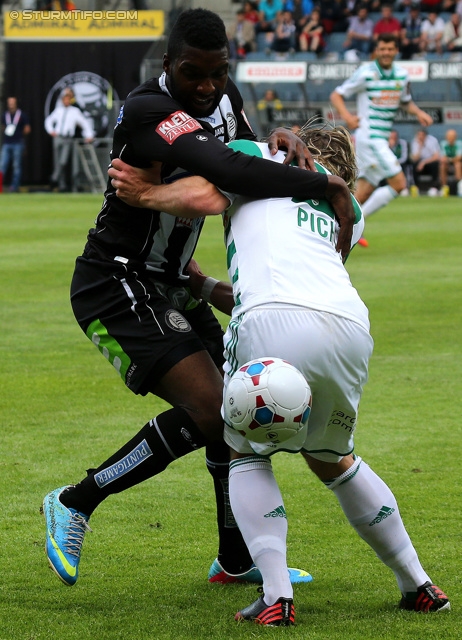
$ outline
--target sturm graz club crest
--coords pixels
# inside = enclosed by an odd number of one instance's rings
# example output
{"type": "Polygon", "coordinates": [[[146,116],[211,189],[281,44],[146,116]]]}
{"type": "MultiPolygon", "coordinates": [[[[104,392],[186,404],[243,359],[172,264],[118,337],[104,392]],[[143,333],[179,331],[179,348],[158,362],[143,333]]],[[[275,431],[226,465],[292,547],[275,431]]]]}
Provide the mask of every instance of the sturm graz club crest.
{"type": "Polygon", "coordinates": [[[182,332],[187,332],[191,330],[191,326],[181,313],[176,310],[171,309],[166,312],[165,317],[166,323],[169,327],[175,331],[182,332]]]}
{"type": "Polygon", "coordinates": [[[90,121],[97,137],[107,136],[110,120],[116,120],[112,116],[113,110],[119,108],[119,98],[109,81],[95,73],[86,71],[80,71],[65,75],[58,80],[49,91],[45,103],[45,119],[61,101],[61,95],[64,89],[71,88],[75,95],[74,105],[80,108],[83,113],[90,121]]]}

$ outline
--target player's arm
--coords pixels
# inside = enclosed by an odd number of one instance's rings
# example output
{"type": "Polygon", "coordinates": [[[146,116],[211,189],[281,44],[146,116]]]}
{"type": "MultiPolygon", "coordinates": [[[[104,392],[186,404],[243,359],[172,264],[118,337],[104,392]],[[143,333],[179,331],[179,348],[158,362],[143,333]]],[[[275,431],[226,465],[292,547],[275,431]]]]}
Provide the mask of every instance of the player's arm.
{"type": "MultiPolygon", "coordinates": [[[[132,165],[130,153],[134,148],[142,161],[144,153],[147,166],[151,161],[160,160],[165,164],[180,167],[191,174],[202,176],[223,192],[237,194],[253,198],[284,197],[326,199],[331,202],[341,227],[339,238],[338,249],[345,257],[349,252],[353,225],[355,219],[347,185],[339,178],[278,163],[233,151],[224,144],[192,117],[182,111],[155,118],[157,123],[148,121],[145,127],[133,126],[127,151],[121,150],[120,157],[132,165]],[[182,126],[176,126],[179,121],[182,126]]],[[[130,119],[136,120],[137,110],[133,107],[130,119]]]]}
{"type": "MultiPolygon", "coordinates": [[[[256,198],[263,197],[294,197],[302,199],[309,197],[329,200],[337,216],[340,227],[337,245],[337,249],[345,259],[349,252],[355,215],[346,183],[340,177],[303,170],[233,151],[212,137],[201,136],[204,144],[202,154],[196,155],[195,166],[197,173],[203,175],[208,174],[208,180],[227,193],[238,193],[256,198]],[[216,150],[215,161],[211,166],[207,146],[208,141],[216,150]]],[[[168,200],[171,196],[167,190],[171,185],[162,185],[166,188],[161,191],[154,189],[147,176],[131,166],[114,159],[109,170],[109,175],[117,196],[133,205],[165,211],[186,217],[186,210],[179,196],[177,203],[181,210],[181,214],[173,208],[168,200]],[[166,197],[166,201],[157,199],[166,197]]],[[[207,200],[201,201],[202,195],[192,199],[190,191],[188,195],[192,208],[188,215],[194,215],[193,207],[200,205],[200,216],[221,212],[228,206],[228,202],[217,211],[208,211],[206,207],[211,206],[207,200]]],[[[182,165],[187,167],[187,159],[182,165]]]]}
{"type": "Polygon", "coordinates": [[[350,131],[352,131],[358,128],[360,121],[359,117],[353,114],[347,109],[344,97],[337,91],[335,89],[330,95],[330,101],[332,105],[338,112],[341,118],[345,121],[346,125],[350,131]]]}
{"type": "Polygon", "coordinates": [[[411,101],[406,103],[402,103],[403,108],[410,114],[416,116],[419,122],[423,126],[430,126],[433,122],[433,118],[427,113],[418,107],[418,106],[415,102],[411,100],[411,101]]]}
{"type": "Polygon", "coordinates": [[[157,168],[153,171],[133,167],[124,162],[119,157],[112,161],[108,173],[117,196],[129,205],[142,208],[154,209],[185,218],[193,218],[220,214],[230,205],[229,200],[213,185],[200,176],[192,176],[181,179],[169,184],[152,184],[159,181],[157,168]]]}
{"type": "Polygon", "coordinates": [[[202,273],[199,266],[193,258],[187,268],[190,279],[188,285],[193,296],[197,299],[202,299],[211,304],[221,312],[231,316],[234,305],[234,301],[232,287],[229,282],[219,281],[213,278],[209,277],[202,273]]]}

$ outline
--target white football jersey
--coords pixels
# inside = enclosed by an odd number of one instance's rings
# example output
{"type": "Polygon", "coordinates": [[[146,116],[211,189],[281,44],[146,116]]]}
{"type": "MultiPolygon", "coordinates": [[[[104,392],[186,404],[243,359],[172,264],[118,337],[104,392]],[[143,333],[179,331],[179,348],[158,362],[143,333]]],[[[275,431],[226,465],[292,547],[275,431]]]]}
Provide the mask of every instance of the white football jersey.
{"type": "MultiPolygon", "coordinates": [[[[310,200],[298,201],[288,198],[277,198],[251,201],[238,195],[224,218],[228,273],[232,284],[235,303],[233,318],[257,306],[274,303],[282,303],[301,306],[342,316],[361,324],[365,329],[369,330],[368,310],[351,283],[349,276],[335,247],[338,235],[338,227],[333,210],[327,201],[310,200]]],[[[240,140],[229,144],[233,149],[282,163],[285,155],[280,150],[275,156],[271,156],[267,144],[240,140]]],[[[356,216],[352,241],[352,246],[358,241],[364,228],[364,221],[360,207],[352,195],[356,216]]],[[[318,164],[317,170],[329,173],[318,164]]]]}

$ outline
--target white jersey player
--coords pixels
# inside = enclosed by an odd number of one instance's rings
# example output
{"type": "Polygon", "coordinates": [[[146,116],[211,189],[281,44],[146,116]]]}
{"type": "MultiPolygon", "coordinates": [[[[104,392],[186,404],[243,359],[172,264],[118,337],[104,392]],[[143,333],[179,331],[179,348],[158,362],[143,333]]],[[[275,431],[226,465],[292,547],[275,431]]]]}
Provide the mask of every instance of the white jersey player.
{"type": "MultiPolygon", "coordinates": [[[[234,372],[248,360],[268,356],[285,358],[305,374],[313,393],[313,404],[306,443],[294,440],[284,443],[284,450],[297,451],[302,447],[308,451],[316,451],[322,459],[334,462],[353,451],[353,437],[359,400],[367,375],[367,363],[372,349],[367,308],[352,285],[348,274],[335,248],[338,228],[333,211],[326,201],[275,198],[254,201],[238,196],[224,218],[229,280],[233,283],[234,308],[225,339],[225,387],[234,372]],[[330,357],[331,351],[342,352],[342,356],[334,359],[330,357]],[[290,332],[287,326],[290,313],[290,332]]],[[[225,427],[225,440],[238,452],[269,455],[280,449],[280,445],[251,443],[230,427],[225,427]]],[[[234,141],[229,146],[233,149],[282,163],[285,155],[280,151],[273,157],[265,144],[247,141],[234,141]]],[[[364,224],[360,208],[352,195],[356,216],[352,242],[353,246],[361,236],[364,224]]],[[[317,164],[318,171],[327,172],[321,165],[317,164]]]]}
{"type": "MultiPolygon", "coordinates": [[[[232,318],[225,337],[225,378],[245,362],[261,356],[283,357],[300,369],[309,381],[313,396],[307,436],[303,443],[294,442],[293,449],[303,446],[303,454],[309,466],[336,496],[350,524],[394,573],[401,592],[400,608],[422,611],[437,611],[451,608],[447,596],[433,584],[423,568],[403,524],[395,497],[388,487],[361,458],[353,455],[353,437],[362,387],[367,378],[368,362],[372,349],[367,309],[352,285],[335,247],[335,224],[333,215],[325,202],[276,199],[248,202],[238,198],[225,218],[228,268],[235,300],[232,318]]],[[[250,552],[263,577],[263,596],[236,614],[236,619],[253,620],[261,624],[289,625],[294,623],[293,589],[288,578],[286,555],[287,519],[282,498],[268,456],[278,449],[251,443],[229,427],[225,427],[225,439],[232,448],[229,489],[232,509],[250,552]]],[[[353,185],[355,175],[353,150],[344,152],[349,142],[326,129],[317,134],[308,128],[299,134],[313,154],[333,172],[352,167],[351,181],[344,172],[340,176],[353,185]]],[[[359,237],[363,224],[360,209],[356,206],[357,216],[353,242],[359,237]]]]}
{"type": "MultiPolygon", "coordinates": [[[[434,120],[414,103],[411,97],[407,70],[394,61],[399,49],[396,39],[392,34],[381,34],[378,39],[375,52],[376,58],[372,61],[360,66],[351,77],[333,91],[330,97],[331,102],[347,125],[349,129],[355,132],[355,141],[359,175],[355,195],[357,199],[363,205],[363,215],[367,217],[393,200],[406,186],[406,178],[396,157],[389,147],[388,138],[399,108],[403,108],[409,113],[415,115],[422,126],[430,126],[434,120]],[[344,101],[356,95],[356,115],[352,114],[345,105],[344,101]],[[378,187],[383,180],[387,181],[386,186],[378,187]]],[[[366,241],[359,244],[367,245],[366,241]]]]}

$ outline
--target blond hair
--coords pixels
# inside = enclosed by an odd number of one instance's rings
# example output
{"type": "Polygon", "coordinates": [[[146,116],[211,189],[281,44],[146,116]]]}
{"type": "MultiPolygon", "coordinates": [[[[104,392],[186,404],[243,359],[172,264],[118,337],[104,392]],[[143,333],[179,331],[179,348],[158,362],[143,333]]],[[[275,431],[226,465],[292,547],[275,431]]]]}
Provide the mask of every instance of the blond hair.
{"type": "Polygon", "coordinates": [[[333,174],[342,178],[347,184],[351,192],[353,192],[357,178],[357,169],[355,152],[351,136],[348,130],[341,126],[337,127],[331,124],[327,121],[320,121],[318,117],[314,117],[305,123],[297,134],[300,138],[307,146],[314,159],[333,174]]]}

